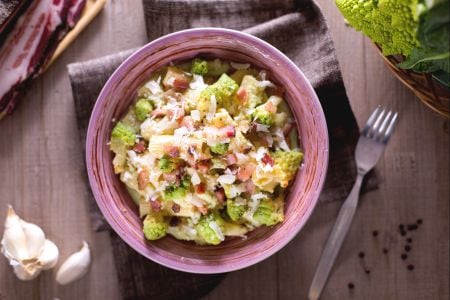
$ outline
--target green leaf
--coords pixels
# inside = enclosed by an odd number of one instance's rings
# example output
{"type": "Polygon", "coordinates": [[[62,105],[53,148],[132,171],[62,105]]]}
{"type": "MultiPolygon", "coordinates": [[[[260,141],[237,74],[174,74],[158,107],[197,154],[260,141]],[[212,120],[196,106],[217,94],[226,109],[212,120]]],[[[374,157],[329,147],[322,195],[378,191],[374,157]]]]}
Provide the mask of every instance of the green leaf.
{"type": "Polygon", "coordinates": [[[438,71],[434,72],[432,76],[433,78],[434,79],[448,88],[450,88],[450,73],[445,72],[440,70],[441,71],[438,71]]]}
{"type": "Polygon", "coordinates": [[[443,70],[450,73],[450,67],[449,63],[450,55],[450,51],[444,52],[445,53],[427,52],[426,50],[415,48],[407,59],[398,65],[400,67],[404,69],[411,69],[417,72],[425,72],[430,73],[439,70],[443,70]]]}

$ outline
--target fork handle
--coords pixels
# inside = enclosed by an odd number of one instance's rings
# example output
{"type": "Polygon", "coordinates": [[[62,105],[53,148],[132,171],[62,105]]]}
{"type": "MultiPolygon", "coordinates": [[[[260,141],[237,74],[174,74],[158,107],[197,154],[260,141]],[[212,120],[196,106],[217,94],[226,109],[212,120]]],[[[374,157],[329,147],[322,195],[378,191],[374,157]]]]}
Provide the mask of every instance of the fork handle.
{"type": "Polygon", "coordinates": [[[328,239],[324,249],[314,276],[308,295],[309,300],[318,300],[337,256],[351,224],[358,204],[359,192],[364,174],[358,174],[356,181],[350,193],[341,208],[335,224],[328,239]]]}

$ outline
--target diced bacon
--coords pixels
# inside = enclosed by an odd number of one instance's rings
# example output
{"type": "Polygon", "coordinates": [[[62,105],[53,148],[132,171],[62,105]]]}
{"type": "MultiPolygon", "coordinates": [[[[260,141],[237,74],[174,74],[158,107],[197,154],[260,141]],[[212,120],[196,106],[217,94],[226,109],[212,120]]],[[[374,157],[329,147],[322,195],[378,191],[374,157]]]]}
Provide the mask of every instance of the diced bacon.
{"type": "Polygon", "coordinates": [[[138,185],[139,190],[144,190],[149,182],[149,173],[148,171],[144,169],[138,173],[137,179],[138,185]]]}
{"type": "Polygon", "coordinates": [[[275,165],[274,164],[274,161],[272,157],[267,153],[265,153],[261,161],[265,164],[267,165],[267,164],[271,166],[275,165]]]}
{"type": "Polygon", "coordinates": [[[172,88],[176,91],[182,91],[188,88],[191,80],[191,78],[186,74],[182,71],[174,67],[169,67],[165,76],[163,82],[164,87],[168,89],[172,88]]]}
{"type": "Polygon", "coordinates": [[[189,78],[185,77],[181,78],[176,78],[173,83],[173,88],[177,91],[181,91],[186,90],[189,86],[190,82],[189,78]]]}
{"type": "Polygon", "coordinates": [[[163,176],[164,180],[171,184],[176,184],[179,180],[178,172],[176,171],[175,171],[168,173],[164,173],[163,176]]]}
{"type": "Polygon", "coordinates": [[[192,117],[190,116],[184,116],[181,120],[180,126],[188,128],[188,130],[194,130],[195,128],[195,123],[192,117]]]}
{"type": "Polygon", "coordinates": [[[200,206],[196,208],[200,211],[200,212],[202,215],[206,215],[208,213],[208,209],[207,208],[203,206],[200,206]]]}
{"type": "Polygon", "coordinates": [[[157,118],[166,116],[168,113],[167,109],[157,109],[153,110],[150,114],[152,117],[157,118]]]}
{"type": "Polygon", "coordinates": [[[245,103],[247,101],[248,97],[248,93],[245,88],[240,87],[237,92],[236,94],[239,100],[240,100],[245,103]]]}
{"type": "Polygon", "coordinates": [[[226,199],[225,192],[223,188],[219,187],[214,191],[214,192],[217,199],[219,203],[224,203],[226,199]]]}
{"type": "Polygon", "coordinates": [[[251,195],[255,193],[255,186],[252,180],[248,180],[247,182],[246,180],[246,186],[245,184],[246,190],[246,192],[251,195]]]}
{"type": "Polygon", "coordinates": [[[153,211],[158,212],[159,212],[161,208],[161,204],[160,200],[156,199],[157,200],[150,200],[150,205],[153,211]]]}
{"type": "Polygon", "coordinates": [[[237,173],[237,179],[243,182],[247,181],[252,175],[252,174],[256,167],[255,165],[256,164],[250,163],[240,167],[237,173]]]}
{"type": "Polygon", "coordinates": [[[276,113],[276,109],[277,109],[275,105],[273,105],[273,103],[269,101],[264,105],[264,109],[270,113],[276,113]]]}
{"type": "Polygon", "coordinates": [[[195,193],[200,194],[201,194],[205,193],[206,189],[206,185],[202,182],[201,183],[194,186],[195,193]]]}
{"type": "Polygon", "coordinates": [[[226,137],[234,137],[235,135],[235,127],[231,125],[230,125],[228,126],[227,126],[220,128],[220,134],[226,137]]]}
{"type": "Polygon", "coordinates": [[[237,159],[235,154],[227,154],[226,158],[228,166],[229,165],[233,165],[237,163],[237,159]]]}
{"type": "Polygon", "coordinates": [[[145,141],[143,140],[140,141],[134,145],[133,150],[134,151],[139,154],[144,152],[146,149],[145,141]]]}
{"type": "Polygon", "coordinates": [[[209,171],[210,167],[210,161],[208,160],[201,160],[196,163],[196,168],[200,173],[205,174],[209,171]]]}
{"type": "Polygon", "coordinates": [[[169,145],[164,147],[164,152],[169,156],[172,158],[175,158],[180,156],[180,151],[178,147],[177,146],[169,145]]]}
{"type": "Polygon", "coordinates": [[[294,123],[288,122],[283,126],[282,130],[285,137],[288,136],[294,127],[294,123]]]}
{"type": "Polygon", "coordinates": [[[177,107],[172,110],[170,110],[167,112],[167,116],[172,120],[181,121],[185,113],[184,108],[177,107]]]}
{"type": "Polygon", "coordinates": [[[179,213],[181,209],[180,205],[176,203],[173,203],[172,206],[172,211],[175,213],[179,213]]]}
{"type": "Polygon", "coordinates": [[[180,93],[175,92],[173,89],[169,89],[163,93],[163,100],[165,100],[167,102],[172,102],[169,100],[173,100],[177,101],[181,100],[182,94],[180,93]]]}

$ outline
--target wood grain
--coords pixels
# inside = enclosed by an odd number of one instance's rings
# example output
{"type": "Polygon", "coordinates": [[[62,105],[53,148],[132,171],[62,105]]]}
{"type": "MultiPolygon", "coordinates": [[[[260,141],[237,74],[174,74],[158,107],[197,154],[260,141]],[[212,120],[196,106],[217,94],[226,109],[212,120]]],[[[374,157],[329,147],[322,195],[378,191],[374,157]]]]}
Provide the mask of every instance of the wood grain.
{"type": "MultiPolygon", "coordinates": [[[[364,195],[350,231],[326,288],[322,299],[449,299],[449,124],[421,104],[387,69],[370,43],[358,33],[345,25],[334,4],[326,0],[319,0],[330,25],[348,94],[357,119],[361,126],[377,103],[399,110],[400,120],[397,131],[377,168],[381,181],[379,190],[364,195]],[[409,234],[413,237],[412,248],[406,263],[399,258],[405,243],[397,229],[398,224],[414,222],[418,218],[423,218],[423,226],[409,234]],[[358,256],[359,251],[365,251],[365,264],[372,270],[370,275],[365,274],[358,256]],[[356,285],[351,293],[346,284],[351,281],[356,285]],[[411,272],[405,268],[408,263],[414,264],[415,270],[411,272]],[[380,233],[375,239],[372,235],[374,229],[380,233]],[[381,250],[384,246],[390,251],[385,255],[381,250]]],[[[5,259],[0,259],[0,299],[119,299],[108,233],[93,233],[90,229],[86,199],[83,189],[82,157],[79,148],[73,104],[65,66],[70,62],[83,60],[138,46],[146,41],[141,1],[127,0],[111,0],[102,12],[40,80],[36,81],[15,113],[0,123],[0,218],[5,217],[6,203],[12,203],[18,211],[28,219],[41,225],[49,236],[60,245],[62,260],[78,248],[84,238],[92,245],[94,263],[88,275],[73,285],[58,287],[54,281],[52,272],[46,272],[33,282],[24,283],[15,279],[5,259]]],[[[291,243],[278,254],[251,268],[231,273],[206,299],[305,299],[324,243],[333,224],[339,208],[338,201],[319,205],[305,228],[291,243]]]]}

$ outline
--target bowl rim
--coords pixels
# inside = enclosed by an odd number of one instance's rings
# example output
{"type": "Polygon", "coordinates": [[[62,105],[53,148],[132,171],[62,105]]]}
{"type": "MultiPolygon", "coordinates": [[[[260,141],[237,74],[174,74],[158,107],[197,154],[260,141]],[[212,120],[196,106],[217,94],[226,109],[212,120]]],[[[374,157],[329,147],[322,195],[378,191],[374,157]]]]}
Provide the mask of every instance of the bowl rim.
{"type": "Polygon", "coordinates": [[[198,27],[200,28],[187,29],[174,32],[158,38],[144,45],[135,51],[120,64],[108,79],[101,90],[94,105],[89,122],[86,137],[85,160],[90,186],[96,202],[107,222],[120,237],[125,242],[135,251],[154,262],[175,270],[191,273],[202,274],[215,274],[228,272],[243,269],[258,263],[268,258],[279,251],[291,241],[299,232],[304,226],[311,216],[317,204],[324,185],[329,163],[329,141],[328,130],[323,108],[314,89],[309,81],[297,65],[282,52],[267,42],[259,38],[248,33],[231,29],[215,27],[198,27]],[[199,33],[223,35],[224,34],[255,44],[272,54],[294,72],[305,83],[306,93],[317,108],[318,112],[316,116],[319,119],[318,126],[322,127],[324,134],[324,160],[322,164],[322,175],[319,179],[316,190],[300,221],[276,245],[254,257],[235,265],[217,265],[213,267],[204,265],[191,265],[179,262],[173,264],[171,259],[160,256],[154,257],[142,252],[139,248],[132,244],[132,239],[128,238],[124,231],[112,221],[114,216],[109,213],[104,203],[98,199],[101,197],[92,166],[92,161],[90,153],[94,150],[93,145],[97,135],[93,134],[94,126],[103,108],[102,103],[104,102],[108,92],[110,90],[123,69],[134,61],[140,54],[158,46],[168,39],[177,38],[185,38],[199,33]]]}

